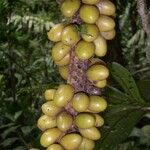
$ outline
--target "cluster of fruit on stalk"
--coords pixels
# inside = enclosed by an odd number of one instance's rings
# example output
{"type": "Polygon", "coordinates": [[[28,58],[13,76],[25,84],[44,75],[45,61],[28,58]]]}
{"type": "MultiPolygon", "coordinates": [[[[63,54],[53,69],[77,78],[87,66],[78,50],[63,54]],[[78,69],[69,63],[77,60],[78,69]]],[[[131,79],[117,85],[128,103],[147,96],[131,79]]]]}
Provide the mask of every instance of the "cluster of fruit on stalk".
{"type": "MultiPolygon", "coordinates": [[[[42,105],[42,109],[43,115],[39,119],[37,123],[38,127],[43,131],[40,141],[42,146],[50,150],[90,150],[94,149],[95,143],[94,141],[101,138],[101,133],[97,127],[103,126],[104,120],[99,113],[103,112],[106,108],[107,104],[106,100],[102,97],[98,95],[91,95],[91,94],[76,88],[77,87],[73,86],[78,84],[82,85],[82,78],[80,83],[72,84],[71,80],[72,76],[72,71],[76,72],[72,66],[75,65],[76,62],[71,61],[73,55],[75,55],[77,61],[82,63],[86,62],[87,68],[84,74],[89,82],[91,84],[97,88],[101,89],[105,87],[107,83],[107,79],[109,75],[109,71],[103,61],[97,58],[105,56],[107,52],[107,40],[112,40],[115,36],[115,24],[114,20],[115,10],[115,5],[109,0],[63,0],[60,4],[60,8],[63,15],[70,20],[70,23],[61,23],[54,25],[48,33],[48,37],[50,41],[56,42],[53,47],[51,52],[53,60],[58,66],[60,74],[64,79],[68,80],[68,82],[59,86],[58,89],[47,89],[44,94],[46,102],[42,105]]],[[[82,70],[82,66],[78,68],[82,70]]],[[[79,74],[74,78],[78,78],[79,74]]]]}

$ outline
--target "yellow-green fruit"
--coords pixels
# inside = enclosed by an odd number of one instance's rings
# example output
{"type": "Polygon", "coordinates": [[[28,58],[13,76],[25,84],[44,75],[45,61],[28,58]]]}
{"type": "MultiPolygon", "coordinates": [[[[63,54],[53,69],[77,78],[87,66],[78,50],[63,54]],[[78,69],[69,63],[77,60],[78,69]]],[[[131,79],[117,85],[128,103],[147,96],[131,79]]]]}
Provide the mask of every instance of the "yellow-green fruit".
{"type": "Polygon", "coordinates": [[[61,36],[64,26],[64,25],[60,23],[61,24],[57,24],[53,27],[51,29],[47,34],[48,35],[48,39],[54,42],[57,42],[61,40],[61,36]]]}
{"type": "Polygon", "coordinates": [[[97,37],[99,33],[99,30],[97,26],[93,24],[83,24],[81,28],[81,35],[84,40],[88,42],[90,42],[94,41],[97,37]]]}
{"type": "Polygon", "coordinates": [[[99,96],[90,96],[90,103],[88,109],[94,112],[94,113],[98,113],[104,111],[107,107],[107,101],[103,98],[99,96]]]}
{"type": "Polygon", "coordinates": [[[75,124],[76,124],[78,128],[85,128],[83,129],[93,127],[95,124],[95,116],[93,114],[87,113],[82,113],[78,114],[75,118],[75,124]]]}
{"type": "Polygon", "coordinates": [[[82,137],[78,134],[73,133],[69,134],[68,134],[63,137],[60,141],[61,145],[66,149],[64,150],[73,150],[78,149],[78,148],[80,145],[82,141],[82,137]]]}
{"type": "Polygon", "coordinates": [[[67,54],[62,60],[58,61],[53,61],[57,64],[56,65],[60,66],[64,66],[69,64],[70,60],[70,54],[67,54]]]}
{"type": "Polygon", "coordinates": [[[111,30],[106,32],[100,32],[103,37],[107,40],[111,40],[114,39],[114,38],[116,34],[116,30],[114,29],[111,30]]]}
{"type": "Polygon", "coordinates": [[[93,150],[95,146],[95,142],[92,140],[85,138],[83,138],[82,142],[78,149],[79,150],[93,150]]]}
{"type": "Polygon", "coordinates": [[[55,105],[54,101],[49,101],[45,103],[44,103],[41,108],[42,108],[42,112],[47,115],[50,116],[54,116],[58,114],[61,110],[61,108],[55,105]]]}
{"type": "Polygon", "coordinates": [[[104,119],[99,115],[98,114],[94,114],[96,119],[95,125],[96,127],[100,127],[104,125],[104,119]]]}
{"type": "Polygon", "coordinates": [[[57,116],[57,127],[62,131],[67,131],[69,128],[70,130],[70,128],[72,125],[73,121],[73,117],[69,114],[65,112],[62,113],[57,116]]]}
{"type": "Polygon", "coordinates": [[[108,15],[114,15],[116,10],[116,7],[115,6],[111,1],[107,0],[100,0],[99,4],[98,2],[98,6],[100,13],[101,14],[110,16],[108,15]]]}
{"type": "Polygon", "coordinates": [[[69,52],[71,48],[71,47],[66,45],[61,42],[56,43],[55,45],[52,49],[52,57],[54,61],[59,61],[63,59],[69,52]]]}
{"type": "Polygon", "coordinates": [[[105,15],[100,15],[100,16],[96,23],[99,28],[100,32],[104,32],[112,30],[115,28],[115,22],[113,18],[112,20],[112,18],[105,15]]]}
{"type": "Polygon", "coordinates": [[[99,16],[99,11],[97,7],[90,5],[84,5],[80,8],[80,12],[78,13],[80,13],[80,17],[85,23],[94,24],[97,20],[99,16]]]}
{"type": "Polygon", "coordinates": [[[71,17],[76,13],[80,6],[80,0],[66,0],[62,3],[61,8],[61,10],[62,14],[66,17],[71,17]]]}
{"type": "Polygon", "coordinates": [[[74,89],[71,85],[67,84],[65,85],[60,85],[55,93],[54,97],[54,101],[56,105],[60,107],[64,107],[72,98],[74,94],[74,89]]]}
{"type": "Polygon", "coordinates": [[[58,139],[62,132],[57,128],[51,128],[53,129],[49,129],[45,131],[44,132],[41,137],[40,142],[43,147],[48,147],[52,144],[56,142],[57,138],[58,139]]]}
{"type": "Polygon", "coordinates": [[[83,112],[88,108],[89,104],[89,98],[86,94],[81,92],[82,93],[79,93],[75,94],[72,100],[72,105],[74,109],[78,112],[83,112]]]}
{"type": "Polygon", "coordinates": [[[82,0],[83,3],[88,4],[92,4],[90,5],[95,4],[96,4],[101,0],[82,0]]]}
{"type": "Polygon", "coordinates": [[[79,129],[79,131],[83,137],[87,138],[91,140],[97,140],[101,138],[101,134],[99,130],[95,127],[90,127],[92,128],[83,129],[79,129]]]}
{"type": "Polygon", "coordinates": [[[47,116],[48,115],[44,115],[42,116],[38,119],[37,124],[38,128],[42,130],[43,131],[47,129],[52,128],[56,126],[56,118],[47,116]]]}
{"type": "Polygon", "coordinates": [[[47,149],[48,150],[64,150],[62,146],[59,144],[54,144],[50,145],[47,149]]]}
{"type": "Polygon", "coordinates": [[[86,74],[88,79],[93,81],[97,81],[104,80],[107,78],[108,78],[109,74],[109,70],[103,65],[102,65],[97,64],[92,66],[87,70],[86,74]]]}
{"type": "Polygon", "coordinates": [[[96,64],[106,65],[106,63],[102,60],[98,58],[92,58],[88,61],[90,61],[90,66],[92,66],[96,64]]]}
{"type": "Polygon", "coordinates": [[[71,46],[77,43],[80,39],[80,37],[77,30],[75,26],[71,25],[70,25],[66,27],[65,27],[62,33],[62,42],[67,45],[71,45],[71,46]]]}
{"type": "Polygon", "coordinates": [[[95,48],[95,55],[99,56],[97,57],[102,57],[106,55],[107,51],[107,43],[105,39],[104,39],[100,34],[96,40],[94,40],[95,48]]]}
{"type": "Polygon", "coordinates": [[[63,79],[67,80],[67,79],[69,75],[69,70],[68,66],[61,66],[57,69],[59,69],[59,73],[63,79]]]}
{"type": "Polygon", "coordinates": [[[48,101],[53,100],[54,94],[56,90],[54,89],[47,89],[44,93],[44,97],[46,101],[48,101]]]}
{"type": "Polygon", "coordinates": [[[99,88],[103,88],[106,87],[107,83],[107,80],[100,80],[102,81],[97,81],[95,85],[95,86],[99,88]]]}
{"type": "Polygon", "coordinates": [[[77,55],[78,58],[82,60],[85,60],[91,58],[94,54],[95,47],[93,43],[92,42],[80,41],[77,45],[75,51],[77,55]]]}

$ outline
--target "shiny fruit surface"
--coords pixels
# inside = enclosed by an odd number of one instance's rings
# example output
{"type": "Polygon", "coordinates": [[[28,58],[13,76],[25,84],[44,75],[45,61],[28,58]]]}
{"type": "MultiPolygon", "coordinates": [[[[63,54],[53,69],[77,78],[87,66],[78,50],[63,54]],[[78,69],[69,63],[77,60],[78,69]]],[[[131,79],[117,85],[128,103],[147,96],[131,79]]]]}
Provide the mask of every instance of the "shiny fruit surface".
{"type": "Polygon", "coordinates": [[[89,97],[84,93],[80,92],[80,93],[75,94],[72,100],[72,105],[74,109],[78,112],[83,112],[88,108],[89,104],[89,97]]]}
{"type": "Polygon", "coordinates": [[[38,120],[37,124],[38,128],[42,130],[43,131],[47,129],[52,128],[56,126],[56,118],[54,117],[50,117],[46,115],[42,115],[44,116],[41,116],[38,120]]]}
{"type": "Polygon", "coordinates": [[[48,147],[52,144],[56,142],[57,138],[58,139],[62,132],[57,128],[51,128],[53,129],[49,129],[45,131],[44,132],[41,137],[40,142],[43,147],[48,147]]]}
{"type": "Polygon", "coordinates": [[[96,4],[101,0],[82,0],[83,3],[88,4],[92,4],[90,5],[96,4]]]}
{"type": "Polygon", "coordinates": [[[101,32],[101,34],[106,40],[110,40],[114,39],[114,38],[116,34],[116,30],[114,29],[111,30],[106,32],[101,32]]]}
{"type": "Polygon", "coordinates": [[[70,128],[72,125],[73,121],[73,117],[69,114],[65,112],[62,113],[57,116],[57,127],[62,131],[67,131],[69,128],[70,130],[70,128]]]}
{"type": "Polygon", "coordinates": [[[96,113],[98,113],[104,111],[107,107],[107,101],[103,98],[99,96],[90,96],[90,101],[89,108],[88,109],[96,113]]]}
{"type": "Polygon", "coordinates": [[[67,80],[67,79],[69,75],[69,70],[68,66],[61,66],[58,68],[59,72],[59,73],[63,79],[67,80]]]}
{"type": "Polygon", "coordinates": [[[60,85],[55,93],[54,98],[54,103],[59,107],[64,107],[72,98],[74,94],[74,89],[71,85],[67,84],[62,84],[64,85],[60,85]]]}
{"type": "Polygon", "coordinates": [[[104,80],[107,78],[108,78],[109,74],[109,70],[103,65],[96,64],[96,65],[91,66],[87,71],[86,73],[89,80],[95,81],[104,80]]]}
{"type": "Polygon", "coordinates": [[[76,13],[80,6],[80,0],[66,0],[62,3],[61,8],[61,10],[62,14],[66,17],[71,17],[76,13]]]}
{"type": "Polygon", "coordinates": [[[100,127],[104,125],[104,119],[99,115],[98,114],[94,114],[96,119],[95,125],[96,127],[100,127]]]}
{"type": "Polygon", "coordinates": [[[82,41],[79,42],[76,47],[75,51],[77,55],[78,58],[82,60],[85,60],[91,58],[94,54],[95,47],[93,43],[91,42],[87,42],[82,40],[82,41]]]}
{"type": "Polygon", "coordinates": [[[90,5],[83,5],[80,9],[80,17],[85,23],[94,24],[97,20],[99,16],[99,11],[97,7],[90,5]]]}
{"type": "Polygon", "coordinates": [[[64,26],[61,22],[60,24],[57,24],[53,27],[51,29],[47,34],[48,35],[48,39],[54,42],[57,42],[61,40],[61,36],[64,26]]]}
{"type": "Polygon", "coordinates": [[[102,81],[97,81],[94,85],[99,88],[103,88],[106,87],[107,83],[107,80],[100,80],[102,81]]]}
{"type": "Polygon", "coordinates": [[[78,148],[80,145],[82,141],[82,137],[78,134],[73,133],[69,134],[68,134],[63,137],[60,141],[61,145],[66,149],[64,150],[73,150],[78,149],[78,148]]]}
{"type": "Polygon", "coordinates": [[[70,54],[68,53],[63,59],[59,61],[55,61],[55,60],[53,61],[57,64],[56,65],[60,66],[64,66],[69,64],[70,60],[70,54]]]}
{"type": "Polygon", "coordinates": [[[100,15],[100,16],[96,23],[99,28],[100,32],[104,32],[109,31],[115,28],[115,22],[113,18],[112,20],[112,18],[105,15],[100,15]]]}
{"type": "Polygon", "coordinates": [[[105,39],[104,39],[100,34],[96,40],[94,40],[95,48],[95,55],[101,57],[105,56],[107,52],[107,43],[105,39]]]}
{"type": "Polygon", "coordinates": [[[59,144],[53,144],[49,146],[46,150],[64,150],[62,146],[59,144]]]}
{"type": "Polygon", "coordinates": [[[92,24],[83,24],[81,27],[81,35],[84,40],[88,42],[92,42],[93,41],[98,37],[99,31],[98,27],[96,25],[92,24]]]}
{"type": "Polygon", "coordinates": [[[82,129],[93,127],[95,124],[95,116],[93,114],[87,113],[82,113],[78,114],[75,118],[75,124],[76,124],[78,128],[84,128],[82,129]]]}
{"type": "Polygon", "coordinates": [[[67,26],[66,26],[63,31],[62,34],[62,42],[66,45],[73,45],[77,43],[80,39],[80,37],[77,30],[75,26],[71,25],[67,26]]]}
{"type": "Polygon", "coordinates": [[[46,101],[48,101],[53,100],[54,94],[56,90],[54,89],[47,89],[44,93],[44,97],[46,101]]]}

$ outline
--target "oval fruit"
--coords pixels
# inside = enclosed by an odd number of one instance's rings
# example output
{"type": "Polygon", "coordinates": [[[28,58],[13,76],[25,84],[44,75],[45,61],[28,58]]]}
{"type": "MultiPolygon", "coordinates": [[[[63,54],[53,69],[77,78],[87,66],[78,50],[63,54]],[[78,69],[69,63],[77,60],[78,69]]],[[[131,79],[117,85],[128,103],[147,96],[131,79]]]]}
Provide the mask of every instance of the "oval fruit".
{"type": "Polygon", "coordinates": [[[69,114],[65,112],[62,113],[57,116],[57,127],[62,131],[67,131],[69,128],[70,130],[70,128],[72,125],[73,121],[73,117],[69,114]]]}
{"type": "Polygon", "coordinates": [[[87,138],[91,140],[97,140],[101,138],[101,134],[99,130],[95,127],[90,127],[92,128],[83,129],[79,129],[79,131],[83,137],[87,138]]]}
{"type": "Polygon", "coordinates": [[[80,0],[66,0],[62,3],[61,8],[61,10],[62,14],[66,17],[71,17],[76,13],[80,6],[80,0]]]}
{"type": "Polygon", "coordinates": [[[78,58],[82,60],[85,60],[91,58],[94,54],[95,47],[93,43],[92,42],[80,41],[77,45],[75,51],[77,55],[78,58]]]}
{"type": "Polygon", "coordinates": [[[114,38],[116,34],[116,30],[114,29],[111,30],[106,32],[100,32],[103,37],[107,40],[111,40],[114,39],[114,38]]]}
{"type": "Polygon", "coordinates": [[[85,128],[83,129],[93,127],[95,124],[95,116],[89,113],[82,113],[78,114],[75,118],[75,124],[76,124],[78,128],[85,128]]]}
{"type": "Polygon", "coordinates": [[[88,42],[90,42],[94,41],[97,37],[99,33],[99,30],[97,26],[93,24],[83,24],[81,27],[81,35],[84,40],[88,42]]]}
{"type": "Polygon", "coordinates": [[[115,22],[112,18],[105,15],[100,15],[100,16],[97,21],[96,23],[99,28],[100,32],[104,32],[112,30],[115,28],[115,22]]]}
{"type": "Polygon", "coordinates": [[[82,0],[83,3],[93,5],[93,4],[97,4],[100,0],[82,0]]]}
{"type": "Polygon", "coordinates": [[[103,88],[106,87],[107,84],[107,80],[100,80],[102,81],[97,81],[95,84],[95,86],[99,88],[103,88]]]}
{"type": "Polygon", "coordinates": [[[49,129],[45,131],[44,132],[41,137],[40,140],[41,145],[44,147],[48,147],[52,144],[56,142],[57,138],[58,139],[62,132],[57,128],[51,128],[53,129],[49,129]]]}
{"type": "Polygon", "coordinates": [[[106,55],[107,51],[107,43],[105,39],[101,36],[99,35],[97,39],[94,41],[95,47],[95,55],[100,56],[98,57],[102,57],[106,55]]]}
{"type": "Polygon", "coordinates": [[[55,104],[59,107],[64,107],[72,98],[74,94],[74,89],[71,85],[67,84],[66,85],[64,84],[65,85],[60,85],[55,93],[54,98],[54,100],[55,104]]]}
{"type": "Polygon", "coordinates": [[[60,24],[57,24],[53,27],[51,29],[47,34],[48,35],[48,39],[54,42],[57,42],[61,40],[61,35],[64,28],[64,26],[61,22],[60,24]]]}
{"type": "Polygon", "coordinates": [[[44,103],[41,108],[42,108],[42,112],[47,115],[50,116],[54,116],[60,112],[61,110],[61,108],[57,107],[54,102],[55,101],[49,101],[45,103],[44,103]]]}
{"type": "Polygon", "coordinates": [[[52,128],[56,126],[56,118],[47,116],[48,115],[44,115],[42,116],[38,119],[37,124],[38,128],[42,130],[43,131],[47,129],[52,128]]]}
{"type": "Polygon", "coordinates": [[[76,28],[74,27],[76,26],[70,25],[66,27],[65,27],[62,33],[62,42],[67,45],[73,45],[77,43],[80,39],[80,37],[76,28]]]}
{"type": "Polygon", "coordinates": [[[80,17],[85,23],[94,24],[97,20],[99,16],[99,11],[97,7],[90,5],[84,5],[80,8],[80,12],[78,13],[80,13],[80,17]]]}
{"type": "Polygon", "coordinates": [[[53,100],[54,94],[56,90],[54,89],[47,89],[44,93],[44,97],[46,101],[48,101],[53,100]]]}
{"type": "Polygon", "coordinates": [[[54,144],[50,145],[47,149],[48,150],[64,150],[62,146],[59,144],[54,144]]]}
{"type": "Polygon", "coordinates": [[[89,97],[84,93],[80,92],[80,93],[75,94],[72,100],[72,105],[74,109],[78,112],[83,112],[88,108],[89,102],[89,97]]]}
{"type": "Polygon", "coordinates": [[[69,70],[68,66],[61,66],[57,69],[59,69],[59,73],[63,79],[67,80],[67,79],[69,75],[69,70]]]}
{"type": "Polygon", "coordinates": [[[68,53],[62,60],[58,61],[54,61],[56,65],[60,66],[64,66],[69,64],[70,60],[70,54],[68,53]]]}
{"type": "Polygon", "coordinates": [[[98,114],[94,114],[96,119],[95,125],[96,127],[100,127],[104,125],[104,119],[99,115],[98,114]]]}
{"type": "Polygon", "coordinates": [[[60,141],[61,145],[67,150],[73,150],[77,149],[80,145],[82,141],[82,138],[79,134],[71,133],[72,134],[68,134],[63,137],[60,141]]]}
{"type": "Polygon", "coordinates": [[[94,112],[94,113],[98,113],[104,111],[107,107],[107,101],[103,98],[99,96],[90,96],[90,103],[88,109],[94,112]]]}

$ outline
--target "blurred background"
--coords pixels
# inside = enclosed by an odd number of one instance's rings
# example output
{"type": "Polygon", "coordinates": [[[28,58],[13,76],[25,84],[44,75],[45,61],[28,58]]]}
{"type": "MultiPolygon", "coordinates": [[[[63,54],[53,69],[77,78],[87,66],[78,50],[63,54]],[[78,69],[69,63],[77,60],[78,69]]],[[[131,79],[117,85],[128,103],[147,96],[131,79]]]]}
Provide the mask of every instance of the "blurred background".
{"type": "MultiPolygon", "coordinates": [[[[35,148],[41,150],[39,140],[41,133],[36,126],[36,122],[41,114],[41,106],[44,101],[43,96],[43,92],[48,88],[56,88],[59,84],[64,82],[58,73],[57,68],[53,62],[50,55],[53,44],[47,38],[47,33],[54,24],[60,22],[62,18],[59,8],[55,0],[0,0],[0,147],[4,150],[25,150],[35,148]]],[[[147,42],[146,35],[142,27],[141,20],[137,12],[137,7],[136,0],[113,0],[117,8],[116,19],[117,29],[117,35],[115,39],[108,42],[109,50],[107,57],[103,59],[108,63],[117,62],[126,68],[134,78],[138,86],[143,99],[149,104],[150,102],[150,62],[146,57],[145,53],[147,49],[147,42]]],[[[147,110],[150,110],[150,106],[148,108],[142,117],[134,125],[131,134],[127,135],[128,138],[118,142],[115,145],[111,150],[150,150],[150,115],[147,110]]],[[[114,79],[110,79],[109,87],[119,89],[119,85],[115,83],[114,79]]],[[[100,149],[100,144],[102,143],[97,142],[97,149],[100,149]]],[[[110,149],[104,146],[103,150],[108,150],[110,149]]],[[[150,1],[147,1],[148,6],[150,5],[150,1]]],[[[106,90],[105,95],[109,97],[106,90]]]]}

